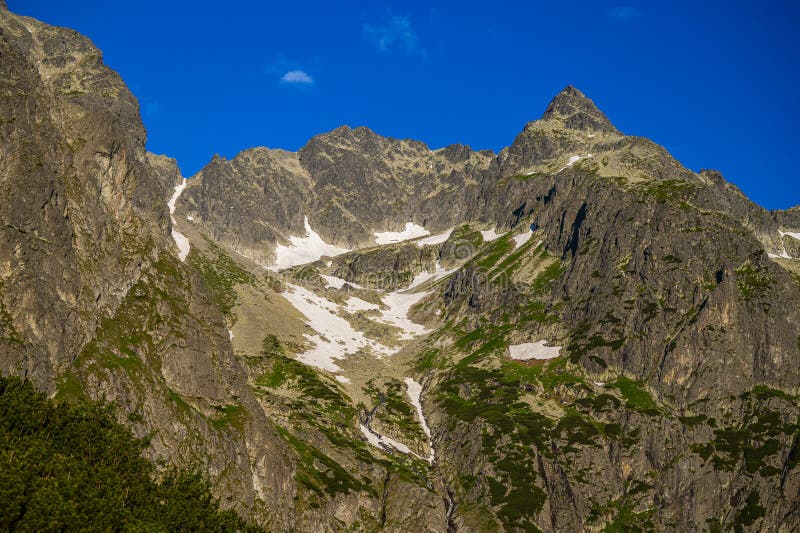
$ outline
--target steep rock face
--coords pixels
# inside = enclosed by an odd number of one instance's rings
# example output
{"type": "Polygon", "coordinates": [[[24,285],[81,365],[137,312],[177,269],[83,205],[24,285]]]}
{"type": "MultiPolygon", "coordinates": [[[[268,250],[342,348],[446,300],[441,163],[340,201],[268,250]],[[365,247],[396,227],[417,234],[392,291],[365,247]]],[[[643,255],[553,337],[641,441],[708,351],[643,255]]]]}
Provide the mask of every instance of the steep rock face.
{"type": "Polygon", "coordinates": [[[165,201],[182,178],[173,159],[146,153],[136,101],[87,40],[75,34],[0,11],[2,153],[0,167],[0,372],[25,374],[50,393],[115,401],[120,418],[140,435],[152,435],[151,456],[179,464],[200,464],[224,503],[271,530],[499,531],[634,528],[794,530],[799,525],[800,473],[798,469],[800,291],[793,259],[770,259],[765,252],[798,250],[793,237],[777,233],[797,227],[797,209],[765,213],[712,171],[693,173],[649,140],[622,135],[585,95],[570,86],[499,155],[458,146],[432,151],[420,142],[384,138],[364,128],[342,128],[314,138],[298,154],[268,149],[247,150],[229,162],[217,157],[191,181],[179,202],[176,222],[193,244],[185,263],[176,259],[165,201]],[[382,297],[440,266],[454,272],[426,285],[411,315],[435,330],[427,337],[415,337],[393,355],[381,358],[359,351],[341,362],[353,379],[312,369],[293,358],[312,343],[312,324],[279,295],[282,280],[303,283],[337,313],[334,317],[388,342],[404,330],[376,322],[382,297]],[[268,263],[275,245],[305,232],[304,217],[329,242],[362,249],[294,269],[283,280],[226,250],[268,263]],[[409,220],[435,233],[456,227],[445,241],[422,247],[413,242],[374,247],[373,232],[402,229],[409,220]],[[512,360],[509,347],[542,341],[560,354],[552,359],[512,360]],[[410,445],[412,454],[368,442],[365,426],[410,445]],[[423,383],[421,417],[409,402],[403,380],[413,374],[423,383]],[[334,289],[322,275],[342,278],[367,287],[334,289]]]}
{"type": "Polygon", "coordinates": [[[540,120],[529,122],[511,145],[497,154],[472,151],[469,147],[456,145],[433,151],[418,141],[385,138],[364,127],[352,129],[345,126],[313,138],[297,154],[267,149],[250,149],[230,161],[216,158],[196,176],[179,203],[179,213],[198,219],[208,233],[221,242],[262,262],[270,260],[275,244],[305,233],[302,220],[307,216],[313,228],[328,242],[349,248],[371,244],[374,231],[401,230],[406,222],[413,222],[435,233],[468,221],[508,228],[518,218],[514,213],[524,181],[560,172],[574,166],[594,170],[604,177],[623,179],[632,183],[653,180],[679,180],[713,189],[715,193],[702,195],[702,207],[723,212],[740,220],[771,253],[780,253],[781,243],[776,220],[794,221],[790,211],[770,213],[754,204],[713,170],[697,174],[685,168],[663,148],[646,139],[622,135],[593,103],[574,87],[568,87],[553,100],[540,120]]]}
{"type": "Polygon", "coordinates": [[[782,210],[774,211],[773,214],[778,224],[790,228],[800,228],[800,205],[786,210],[782,210]]]}
{"type": "Polygon", "coordinates": [[[452,146],[432,152],[423,143],[382,137],[363,127],[353,129],[342,127],[329,133],[314,137],[298,154],[260,149],[243,152],[230,162],[216,158],[192,180],[179,205],[179,213],[198,219],[211,235],[235,249],[258,255],[257,260],[268,257],[276,242],[284,242],[291,236],[304,236],[303,219],[307,216],[313,229],[329,242],[346,247],[370,244],[376,231],[400,231],[408,221],[423,226],[432,232],[443,231],[472,216],[471,199],[479,194],[478,182],[491,161],[491,153],[475,152],[464,146],[452,146]]]}
{"type": "MultiPolygon", "coordinates": [[[[419,142],[386,140],[365,129],[342,129],[314,138],[299,156],[313,184],[312,214],[324,211],[314,227],[330,241],[362,245],[374,230],[399,229],[407,218],[434,231],[467,221],[513,233],[487,243],[473,229],[459,229],[439,249],[439,260],[458,269],[439,291],[439,300],[426,300],[417,316],[445,322],[419,349],[416,365],[427,378],[426,406],[445,491],[456,505],[447,521],[463,532],[538,527],[548,531],[590,529],[606,524],[649,528],[668,523],[686,529],[753,526],[771,529],[798,519],[793,503],[800,489],[795,457],[798,413],[800,296],[790,263],[775,264],[764,252],[794,251],[792,237],[777,232],[794,227],[793,210],[769,213],[755,205],[714,171],[691,172],[651,140],[622,135],[585,95],[570,87],[558,95],[540,120],[529,123],[511,146],[473,168],[466,198],[444,194],[457,218],[443,222],[407,214],[426,210],[425,164],[432,155],[419,142]],[[508,362],[507,346],[540,339],[562,347],[562,356],[551,363],[508,362]],[[414,208],[406,211],[407,188],[398,175],[414,185],[414,208]],[[534,237],[522,238],[530,222],[538,227],[534,237]],[[358,205],[362,188],[374,203],[358,205]],[[462,242],[468,256],[453,257],[462,242]]],[[[376,273],[408,272],[404,279],[430,267],[431,258],[411,244],[355,251],[314,268],[366,286],[376,273]]],[[[442,150],[455,162],[476,157],[464,147],[442,150]]]]}
{"type": "Polygon", "coordinates": [[[171,196],[174,187],[180,184],[182,179],[176,160],[164,155],[159,155],[147,152],[146,157],[151,170],[156,174],[160,181],[165,185],[168,192],[168,196],[171,196]]]}
{"type": "Polygon", "coordinates": [[[26,374],[39,386],[53,392],[57,375],[91,336],[99,316],[113,312],[149,259],[138,251],[146,241],[164,245],[170,224],[162,199],[164,186],[148,170],[144,148],[145,133],[138,116],[138,105],[117,75],[103,66],[99,52],[84,38],[71,31],[49,27],[31,19],[16,17],[4,10],[0,12],[0,45],[2,49],[3,137],[0,176],[0,233],[0,295],[8,316],[4,344],[7,356],[2,359],[2,371],[26,374]]]}
{"type": "Polygon", "coordinates": [[[309,215],[306,205],[311,189],[311,179],[300,165],[297,155],[286,151],[256,148],[240,153],[231,162],[217,156],[190,181],[187,189],[181,197],[178,213],[183,217],[190,215],[210,236],[257,261],[264,261],[270,257],[275,242],[285,242],[285,235],[304,235],[304,215],[309,215]]]}
{"type": "Polygon", "coordinates": [[[620,313],[618,326],[627,346],[617,349],[619,359],[609,362],[638,378],[657,380],[653,386],[682,406],[697,401],[698,383],[706,394],[715,389],[736,395],[760,383],[794,392],[800,384],[800,371],[796,366],[798,348],[796,330],[800,320],[800,292],[786,271],[767,259],[760,242],[733,216],[706,214],[700,209],[685,206],[703,203],[704,190],[679,187],[674,196],[663,186],[634,187],[624,191],[627,202],[619,202],[620,190],[601,180],[586,178],[577,174],[539,190],[532,211],[542,221],[548,248],[560,251],[573,264],[564,279],[566,297],[582,302],[571,322],[603,320],[605,312],[621,305],[626,313],[620,313]],[[706,325],[723,324],[729,341],[721,344],[720,338],[703,332],[706,325]],[[658,321],[648,318],[654,305],[660,308],[658,321]],[[599,282],[586,286],[586,279],[603,279],[599,282]],[[646,284],[646,292],[636,288],[646,284]]]}
{"type": "Polygon", "coordinates": [[[606,116],[597,108],[595,104],[580,91],[572,86],[568,86],[554,98],[547,108],[543,116],[543,120],[561,119],[567,128],[571,129],[595,132],[600,131],[614,133],[619,133],[606,116]]]}
{"type": "Polygon", "coordinates": [[[1,123],[0,164],[0,312],[0,371],[28,376],[40,388],[61,397],[80,396],[117,401],[120,420],[130,425],[139,436],[152,435],[151,455],[177,464],[203,464],[225,504],[262,519],[276,515],[275,521],[285,521],[292,491],[290,455],[257,404],[231,351],[222,315],[209,301],[204,286],[174,257],[166,202],[179,175],[173,162],[147,156],[137,102],[117,75],[103,65],[100,54],[85,38],[69,30],[55,28],[1,10],[0,15],[1,123]]]}
{"type": "Polygon", "coordinates": [[[513,248],[500,242],[480,249],[477,258],[451,277],[441,295],[449,324],[433,336],[451,357],[468,356],[452,366],[441,362],[431,374],[432,423],[443,468],[463,507],[455,516],[463,530],[525,527],[526,516],[539,515],[529,523],[550,531],[590,528],[614,517],[614,508],[630,510],[628,527],[673,523],[683,529],[747,524],[769,529],[795,522],[800,476],[794,462],[800,383],[800,288],[787,271],[768,259],[761,244],[742,222],[730,215],[693,206],[709,204],[714,190],[682,181],[627,183],[578,169],[525,182],[522,221],[535,220],[543,248],[514,257],[513,248]],[[506,345],[541,337],[563,347],[564,360],[531,368],[502,361],[506,345]],[[540,252],[557,257],[551,278],[546,263],[520,276],[540,252]],[[510,507],[516,493],[527,488],[533,492],[530,507],[510,507]],[[518,402],[536,405],[534,419],[518,402]],[[535,287],[551,283],[545,295],[537,297],[535,287]],[[626,488],[640,483],[635,495],[625,496],[626,488]],[[759,509],[757,518],[748,523],[744,516],[759,509]],[[536,450],[520,454],[519,444],[536,450]],[[586,472],[606,472],[600,480],[586,472]]]}
{"type": "Polygon", "coordinates": [[[474,152],[465,146],[451,146],[438,151],[431,151],[422,142],[381,137],[365,127],[353,129],[342,127],[332,132],[315,137],[299,153],[302,164],[314,178],[315,197],[312,207],[320,218],[320,225],[330,237],[351,244],[369,242],[373,231],[400,230],[405,222],[410,221],[425,227],[434,233],[448,229],[464,218],[463,207],[468,199],[477,193],[476,176],[488,166],[489,154],[474,152]]]}
{"type": "Polygon", "coordinates": [[[430,247],[420,247],[415,244],[400,244],[393,247],[381,247],[344,254],[333,259],[330,270],[334,276],[368,287],[374,287],[384,291],[391,291],[408,286],[416,275],[427,270],[433,270],[438,256],[437,249],[430,247]]]}

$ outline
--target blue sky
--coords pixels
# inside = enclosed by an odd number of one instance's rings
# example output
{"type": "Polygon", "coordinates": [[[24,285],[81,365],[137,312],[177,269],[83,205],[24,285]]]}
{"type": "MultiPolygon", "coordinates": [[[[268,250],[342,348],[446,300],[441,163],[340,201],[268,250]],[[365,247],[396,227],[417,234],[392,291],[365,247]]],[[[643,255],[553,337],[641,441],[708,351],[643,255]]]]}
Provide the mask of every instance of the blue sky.
{"type": "Polygon", "coordinates": [[[139,98],[151,151],[176,157],[185,175],[196,173],[216,153],[230,158],[247,147],[266,146],[297,150],[313,135],[343,125],[365,125],[384,135],[421,140],[435,148],[456,142],[497,151],[511,143],[526,122],[540,117],[551,98],[570,83],[591,97],[622,132],[648,137],[663,145],[691,169],[716,168],[754,200],[769,209],[800,204],[800,179],[797,168],[800,110],[796,100],[800,73],[800,9],[792,2],[584,2],[406,2],[402,3],[272,2],[230,0],[226,2],[51,0],[7,0],[10,10],[54,24],[71,27],[90,37],[139,98]]]}

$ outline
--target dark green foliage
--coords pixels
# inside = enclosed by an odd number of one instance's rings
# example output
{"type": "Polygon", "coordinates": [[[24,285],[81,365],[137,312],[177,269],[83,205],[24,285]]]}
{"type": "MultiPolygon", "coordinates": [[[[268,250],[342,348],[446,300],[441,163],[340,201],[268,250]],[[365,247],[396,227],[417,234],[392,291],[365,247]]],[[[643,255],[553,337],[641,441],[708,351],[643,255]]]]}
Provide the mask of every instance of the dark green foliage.
{"type": "Polygon", "coordinates": [[[522,263],[523,257],[529,254],[534,242],[532,238],[511,253],[492,270],[489,276],[493,278],[497,275],[503,274],[502,275],[509,279],[522,263]]]}
{"type": "Polygon", "coordinates": [[[330,494],[366,491],[375,492],[370,487],[360,482],[345,470],[342,466],[315,447],[302,441],[278,426],[278,431],[297,452],[298,460],[298,467],[295,475],[297,480],[308,489],[318,493],[326,493],[330,494]]]}
{"type": "Polygon", "coordinates": [[[170,469],[156,482],[154,465],[141,456],[147,441],[134,438],[129,430],[114,421],[110,407],[87,403],[55,403],[34,390],[31,384],[17,378],[0,378],[0,530],[85,530],[222,531],[249,529],[233,512],[221,511],[217,501],[211,496],[208,484],[199,473],[170,469]]]}
{"type": "Polygon", "coordinates": [[[612,328],[605,327],[604,331],[610,331],[615,337],[608,340],[602,333],[594,333],[590,336],[588,335],[591,325],[587,322],[581,322],[573,328],[565,351],[569,354],[569,360],[574,363],[578,363],[584,356],[590,356],[595,355],[592,359],[603,367],[607,367],[607,363],[603,359],[592,352],[600,348],[608,347],[612,350],[618,350],[625,344],[626,340],[622,333],[618,324],[619,319],[609,314],[603,322],[605,324],[611,324],[612,328]]]}
{"type": "Polygon", "coordinates": [[[532,289],[535,294],[542,295],[550,291],[552,283],[563,275],[566,269],[565,268],[560,261],[556,261],[547,267],[536,277],[532,284],[532,289]]]}
{"type": "Polygon", "coordinates": [[[764,296],[772,286],[774,281],[764,269],[758,268],[749,263],[747,263],[735,270],[737,286],[742,294],[743,299],[747,301],[764,296]]]}
{"type": "Polygon", "coordinates": [[[560,419],[555,429],[556,434],[571,445],[576,444],[592,444],[594,439],[599,433],[596,427],[581,416],[576,414],[571,414],[560,419]]]}
{"type": "Polygon", "coordinates": [[[431,369],[442,364],[441,359],[441,349],[435,348],[429,348],[423,351],[422,351],[415,363],[414,368],[419,372],[431,369]]]}
{"type": "Polygon", "coordinates": [[[456,249],[457,254],[461,259],[465,258],[464,253],[464,247],[469,247],[474,251],[478,250],[484,241],[481,232],[468,225],[463,225],[454,229],[448,239],[448,243],[451,243],[456,249]]]}
{"type": "Polygon", "coordinates": [[[682,416],[678,417],[681,423],[689,427],[693,427],[701,425],[705,422],[707,418],[706,415],[698,415],[694,416],[682,416]]]}
{"type": "Polygon", "coordinates": [[[643,189],[644,193],[653,197],[659,202],[663,203],[672,200],[683,199],[689,196],[696,188],[696,186],[688,182],[677,180],[666,180],[653,183],[648,183],[643,189]]]}
{"type": "Polygon", "coordinates": [[[750,526],[759,518],[765,515],[766,509],[760,505],[760,497],[758,492],[754,491],[749,494],[744,507],[737,512],[734,524],[734,528],[737,533],[741,532],[745,530],[744,526],[750,526]]]}
{"type": "Polygon", "coordinates": [[[474,264],[479,271],[488,271],[494,267],[500,259],[513,250],[515,245],[509,235],[505,235],[487,244],[481,250],[481,254],[474,259],[474,264]]]}
{"type": "Polygon", "coordinates": [[[649,392],[643,389],[642,384],[624,377],[620,377],[613,382],[606,385],[607,388],[614,388],[619,390],[623,397],[628,408],[650,415],[657,415],[661,412],[657,404],[649,392]]]}
{"type": "Polygon", "coordinates": [[[705,460],[711,460],[716,469],[732,471],[742,464],[749,474],[758,472],[761,476],[770,477],[780,473],[775,466],[768,464],[786,446],[786,442],[793,438],[793,442],[786,465],[789,470],[797,464],[796,450],[799,427],[797,423],[783,423],[781,413],[770,407],[770,400],[780,399],[790,403],[795,402],[794,398],[781,391],[759,386],[741,396],[745,403],[744,413],[736,426],[715,429],[713,439],[705,443],[697,443],[691,446],[692,450],[705,460]]]}

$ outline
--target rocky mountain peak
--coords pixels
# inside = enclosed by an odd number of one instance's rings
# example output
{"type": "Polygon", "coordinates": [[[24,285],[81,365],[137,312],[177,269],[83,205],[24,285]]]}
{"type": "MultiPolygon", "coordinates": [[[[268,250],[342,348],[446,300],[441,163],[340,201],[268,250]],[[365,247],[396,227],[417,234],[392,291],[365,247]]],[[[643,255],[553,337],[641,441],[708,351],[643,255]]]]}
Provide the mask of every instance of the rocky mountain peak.
{"type": "MultiPolygon", "coordinates": [[[[109,401],[116,417],[138,436],[154,435],[145,455],[166,465],[196,465],[224,506],[273,531],[452,531],[715,530],[800,531],[800,432],[800,208],[770,213],[754,204],[716,171],[692,172],[647,138],[621,135],[592,101],[570,85],[498,155],[457,144],[431,151],[424,143],[345,126],[315,137],[297,153],[256,146],[229,158],[218,156],[187,182],[174,159],[146,152],[137,101],[86,38],[0,9],[0,296],[0,374],[23,375],[60,402],[109,401]]],[[[61,487],[62,476],[30,475],[7,452],[1,462],[16,482],[0,496],[0,508],[39,520],[29,486],[40,486],[68,528],[73,480],[61,487]]]]}
{"type": "Polygon", "coordinates": [[[600,109],[578,89],[570,85],[564,89],[551,101],[542,118],[546,120],[556,119],[564,121],[566,126],[571,129],[615,132],[619,132],[600,109]]]}

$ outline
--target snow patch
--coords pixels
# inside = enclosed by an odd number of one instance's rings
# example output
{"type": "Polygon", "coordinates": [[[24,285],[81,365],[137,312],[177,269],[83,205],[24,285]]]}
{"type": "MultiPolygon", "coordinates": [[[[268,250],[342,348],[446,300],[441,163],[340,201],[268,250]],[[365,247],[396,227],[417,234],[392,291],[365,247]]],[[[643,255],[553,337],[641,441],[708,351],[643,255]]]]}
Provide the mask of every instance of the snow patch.
{"type": "Polygon", "coordinates": [[[229,340],[233,340],[234,336],[233,332],[231,331],[233,330],[228,330],[229,338],[229,340]]]}
{"type": "Polygon", "coordinates": [[[490,229],[492,230],[486,230],[480,231],[480,232],[483,237],[484,242],[489,242],[494,240],[500,237],[503,234],[498,234],[495,229],[490,229]]]}
{"type": "Polygon", "coordinates": [[[174,217],[174,213],[176,208],[176,202],[181,194],[184,190],[187,184],[187,179],[183,178],[180,184],[175,186],[173,195],[167,203],[172,224],[171,236],[172,236],[179,250],[178,256],[181,262],[184,262],[190,250],[190,243],[186,237],[175,229],[176,221],[174,217]]]}
{"type": "Polygon", "coordinates": [[[416,288],[431,280],[438,280],[454,272],[455,269],[450,270],[444,269],[438,261],[437,261],[434,272],[430,272],[424,271],[416,275],[409,286],[407,287],[406,291],[416,288]]]}
{"type": "Polygon", "coordinates": [[[179,250],[178,256],[181,262],[184,262],[190,250],[190,244],[188,238],[173,228],[171,234],[179,250]]]}
{"type": "Polygon", "coordinates": [[[402,242],[407,240],[430,235],[430,232],[423,227],[411,222],[407,222],[404,229],[399,232],[388,231],[386,232],[375,232],[375,242],[380,245],[402,242]]]}
{"type": "Polygon", "coordinates": [[[569,158],[567,165],[566,165],[558,170],[558,172],[560,172],[572,166],[579,161],[583,159],[591,158],[592,154],[590,153],[585,156],[575,155],[574,155],[569,158]]]}
{"type": "Polygon", "coordinates": [[[419,457],[419,456],[410,450],[406,445],[386,436],[379,434],[363,424],[360,424],[360,428],[362,433],[370,444],[384,451],[390,451],[393,449],[402,453],[413,455],[419,457]]]}
{"type": "Polygon", "coordinates": [[[800,241],[800,232],[785,232],[781,230],[778,230],[782,246],[782,250],[781,254],[776,254],[768,253],[768,257],[773,258],[778,258],[791,259],[793,258],[789,255],[783,242],[783,236],[788,235],[800,241]]]}
{"type": "Polygon", "coordinates": [[[346,310],[350,313],[355,313],[361,311],[378,310],[380,306],[366,301],[360,298],[356,297],[350,297],[346,303],[346,310]]]}
{"type": "Polygon", "coordinates": [[[324,256],[336,256],[348,252],[350,250],[327,243],[311,228],[307,216],[304,219],[304,225],[306,232],[305,237],[289,237],[290,245],[277,244],[275,251],[275,264],[269,268],[272,270],[278,270],[310,263],[318,260],[324,256]]]}
{"type": "Polygon", "coordinates": [[[335,373],[342,369],[334,362],[367,348],[377,357],[391,356],[401,350],[402,346],[390,347],[368,338],[360,331],[354,329],[350,323],[339,314],[343,311],[354,313],[359,311],[376,310],[381,314],[374,319],[386,324],[395,326],[400,329],[399,339],[408,341],[429,332],[426,327],[409,319],[408,314],[412,307],[431,293],[427,292],[411,293],[407,292],[427,281],[439,279],[450,274],[453,270],[446,270],[437,263],[435,271],[430,273],[426,272],[417,276],[408,288],[385,295],[382,300],[383,308],[377,305],[356,297],[350,297],[343,306],[318,295],[301,286],[289,284],[283,295],[292,305],[306,317],[308,326],[312,331],[304,335],[313,344],[312,348],[297,356],[298,360],[306,364],[335,373]]]}
{"type": "Polygon", "coordinates": [[[399,335],[402,340],[409,340],[429,332],[426,327],[409,319],[408,314],[411,308],[431,293],[430,291],[411,293],[407,292],[416,288],[427,282],[440,279],[452,273],[455,270],[446,270],[437,262],[434,272],[423,272],[417,275],[408,287],[401,291],[396,291],[385,295],[381,302],[389,309],[381,310],[381,320],[386,323],[397,326],[404,331],[399,335]]]}
{"type": "Polygon", "coordinates": [[[424,326],[415,322],[408,318],[408,314],[411,308],[425,297],[430,294],[429,292],[413,293],[394,292],[385,296],[381,302],[389,308],[381,311],[381,320],[385,323],[399,327],[402,330],[399,336],[403,340],[411,340],[416,337],[429,332],[429,330],[424,326]]]}
{"type": "Polygon", "coordinates": [[[351,380],[345,376],[340,375],[336,375],[335,378],[338,382],[345,384],[350,384],[351,382],[351,380]]]}
{"type": "Polygon", "coordinates": [[[188,221],[193,222],[194,222],[194,218],[190,215],[186,215],[188,216],[186,217],[188,221]]]}
{"type": "Polygon", "coordinates": [[[338,315],[339,305],[317,295],[302,287],[289,284],[289,292],[282,293],[284,297],[307,318],[309,327],[314,330],[316,334],[305,333],[305,337],[314,344],[313,348],[297,356],[298,360],[312,366],[333,372],[337,372],[341,370],[333,359],[341,359],[362,349],[371,348],[379,355],[386,354],[388,348],[364,336],[362,332],[354,329],[348,321],[338,315]]]}
{"type": "Polygon", "coordinates": [[[341,289],[345,284],[348,284],[354,288],[359,289],[364,289],[364,287],[355,283],[334,276],[326,275],[320,275],[326,281],[328,289],[329,288],[341,289]]]}
{"type": "Polygon", "coordinates": [[[421,247],[427,245],[434,245],[444,243],[450,236],[454,228],[452,228],[447,231],[443,233],[427,237],[420,240],[416,241],[416,244],[421,247]]]}
{"type": "Polygon", "coordinates": [[[513,237],[513,239],[515,242],[515,248],[517,248],[529,241],[533,234],[533,232],[529,231],[524,233],[518,234],[513,237]]]}
{"type": "Polygon", "coordinates": [[[431,452],[427,460],[429,463],[433,463],[435,455],[431,439],[431,432],[428,425],[422,408],[421,401],[422,386],[411,377],[407,377],[405,381],[407,389],[407,393],[413,405],[416,409],[421,426],[428,439],[431,452]]]}
{"type": "Polygon", "coordinates": [[[536,342],[509,346],[509,354],[512,359],[519,360],[528,360],[532,359],[541,360],[551,359],[560,356],[561,346],[546,346],[547,341],[541,340],[536,342]]]}

